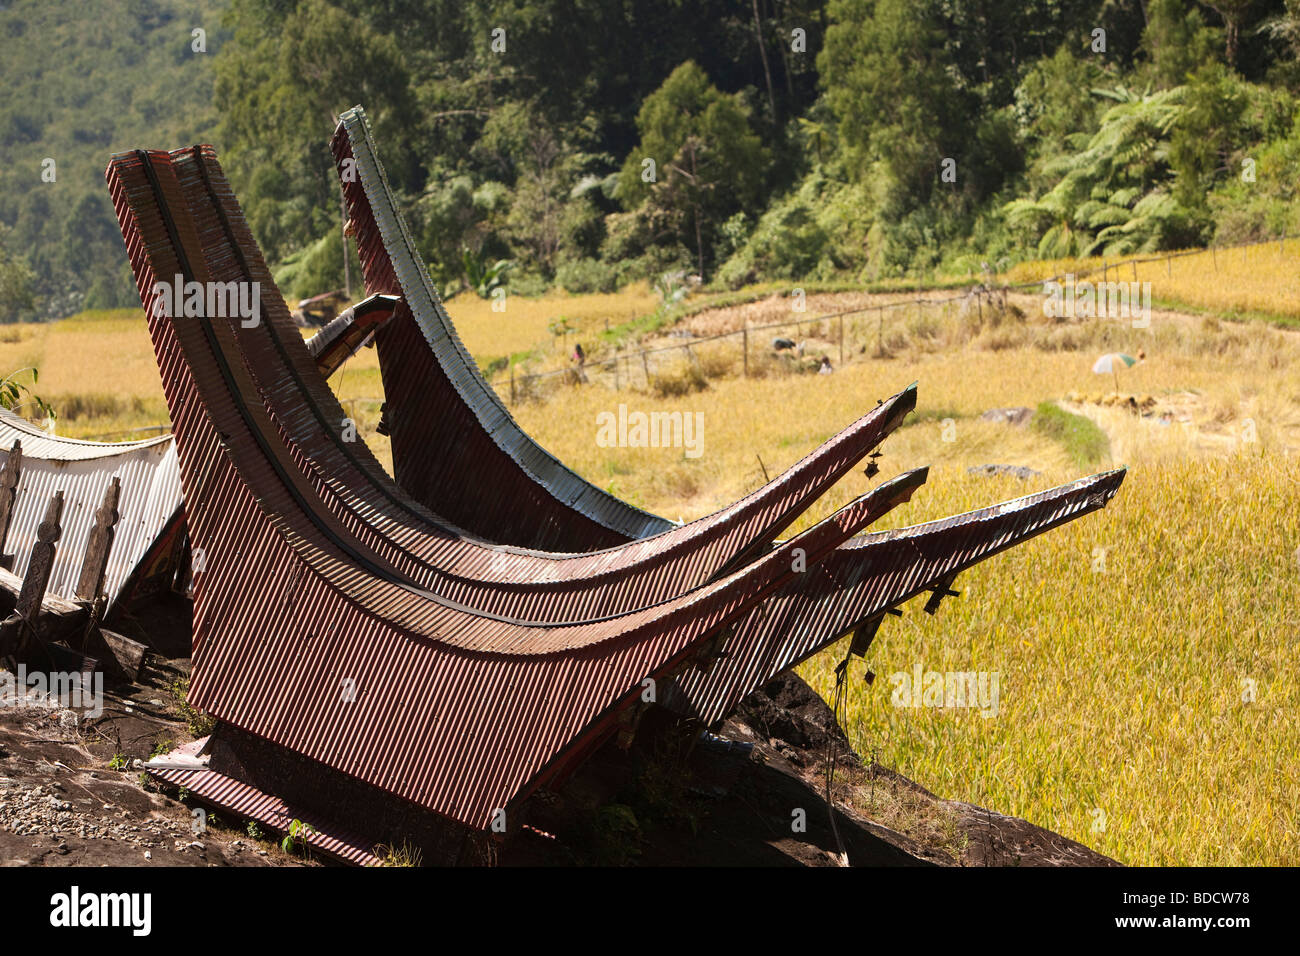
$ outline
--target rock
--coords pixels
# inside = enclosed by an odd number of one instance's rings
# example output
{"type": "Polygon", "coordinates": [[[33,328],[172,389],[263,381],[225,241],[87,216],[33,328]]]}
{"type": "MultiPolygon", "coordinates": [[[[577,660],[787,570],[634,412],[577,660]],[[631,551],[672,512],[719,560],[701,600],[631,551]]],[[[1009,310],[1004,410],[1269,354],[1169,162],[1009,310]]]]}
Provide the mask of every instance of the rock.
{"type": "Polygon", "coordinates": [[[1023,466],[1018,466],[1003,464],[986,464],[968,467],[968,473],[990,477],[998,475],[1012,475],[1024,480],[1040,475],[1039,471],[1023,466]]]}
{"type": "Polygon", "coordinates": [[[1011,425],[1018,427],[1022,427],[1027,424],[1034,415],[1034,411],[1027,407],[1009,407],[988,410],[980,416],[980,420],[1011,425]]]}

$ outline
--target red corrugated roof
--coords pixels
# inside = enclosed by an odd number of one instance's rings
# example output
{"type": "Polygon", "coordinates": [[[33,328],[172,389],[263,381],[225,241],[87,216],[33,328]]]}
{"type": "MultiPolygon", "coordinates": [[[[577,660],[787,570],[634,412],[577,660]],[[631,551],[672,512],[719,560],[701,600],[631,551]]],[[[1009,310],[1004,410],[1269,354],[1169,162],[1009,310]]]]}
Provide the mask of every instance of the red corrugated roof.
{"type": "MultiPolygon", "coordinates": [[[[212,281],[259,281],[265,305],[260,323],[252,329],[230,324],[245,369],[323,512],[337,518],[372,559],[448,599],[489,614],[529,621],[577,620],[602,617],[661,601],[701,584],[745,554],[764,549],[771,536],[866,455],[915,405],[915,388],[906,389],[837,435],[772,482],[718,513],[648,539],[574,557],[487,545],[459,533],[392,483],[362,442],[348,440],[340,432],[345,413],[325,383],[286,310],[210,148],[174,151],[171,162],[188,201],[185,211],[202,237],[202,254],[212,281]]],[[[470,465],[485,510],[494,507],[492,491],[498,484],[491,460],[470,465]]]]}
{"type": "MultiPolygon", "coordinates": [[[[547,456],[511,418],[464,349],[395,204],[362,109],[345,111],[331,143],[369,291],[405,295],[409,308],[398,309],[377,341],[384,384],[395,471],[401,485],[424,503],[459,516],[469,530],[488,539],[518,545],[535,545],[561,540],[569,547],[598,549],[613,540],[670,525],[603,492],[561,467],[532,471],[528,463],[547,456]],[[479,468],[488,468],[497,486],[527,496],[528,506],[520,514],[508,508],[474,508],[480,485],[474,478],[479,468]],[[450,431],[462,437],[450,445],[441,438],[450,431]]],[[[709,722],[719,719],[745,692],[910,596],[938,586],[949,575],[1030,536],[1104,506],[1122,481],[1123,472],[1112,472],[1069,484],[1022,501],[1008,502],[949,519],[848,544],[837,551],[809,581],[799,581],[738,624],[726,643],[726,662],[682,679],[683,705],[709,722]]]]}
{"type": "Polygon", "coordinates": [[[704,641],[796,576],[792,553],[802,548],[811,567],[924,480],[915,472],[885,485],[732,576],[655,606],[595,622],[526,626],[472,612],[417,587],[359,553],[344,522],[321,510],[243,362],[231,322],[200,317],[168,319],[157,306],[154,282],[161,275],[208,281],[203,241],[193,218],[166,214],[185,207],[184,190],[167,153],[117,155],[107,171],[110,187],[149,322],[174,426],[191,537],[205,548],[206,571],[195,576],[195,659],[189,700],[223,721],[473,827],[486,827],[495,809],[512,806],[565,750],[608,731],[618,709],[637,699],[644,677],[662,677],[704,641]]]}

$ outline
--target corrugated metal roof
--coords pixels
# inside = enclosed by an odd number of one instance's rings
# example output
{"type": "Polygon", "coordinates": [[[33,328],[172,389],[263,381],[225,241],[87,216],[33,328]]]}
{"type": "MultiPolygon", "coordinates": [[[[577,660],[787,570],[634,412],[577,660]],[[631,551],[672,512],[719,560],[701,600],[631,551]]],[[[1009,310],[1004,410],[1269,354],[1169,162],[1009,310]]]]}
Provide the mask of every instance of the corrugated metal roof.
{"type": "MultiPolygon", "coordinates": [[[[202,237],[201,255],[213,282],[256,281],[262,285],[264,310],[256,328],[224,323],[234,344],[224,360],[247,376],[250,395],[259,395],[309,494],[321,512],[340,521],[364,558],[444,598],[480,612],[522,621],[572,621],[600,618],[662,601],[701,584],[748,553],[766,548],[772,536],[860,460],[915,407],[915,388],[907,388],[835,436],[774,480],[728,508],[662,534],[597,552],[566,556],[487,544],[450,526],[391,482],[363,442],[343,439],[339,426],[345,415],[292,322],[211,149],[173,151],[169,162],[188,201],[172,214],[185,214],[202,237]]],[[[475,468],[482,508],[492,508],[495,481],[488,461],[475,468]]]]}
{"type": "MultiPolygon", "coordinates": [[[[423,501],[433,497],[443,471],[438,459],[444,449],[459,442],[464,454],[493,471],[493,485],[480,490],[495,496],[489,506],[499,522],[516,528],[513,540],[552,550],[589,550],[668,531],[674,524],[626,503],[579,477],[523,432],[493,390],[485,382],[459,338],[394,202],[362,111],[359,107],[344,112],[332,144],[340,170],[353,159],[357,176],[341,179],[369,293],[403,294],[409,312],[400,309],[376,337],[388,397],[393,401],[389,418],[397,481],[423,501]],[[408,383],[411,390],[427,390],[439,416],[426,423],[421,435],[409,431],[400,396],[408,383]],[[550,497],[568,506],[573,516],[562,522],[551,522],[544,501],[550,497]],[[504,454],[516,466],[510,471],[495,467],[493,460],[504,454]],[[411,347],[420,335],[424,347],[411,347]],[[444,399],[443,384],[452,395],[444,399]]],[[[471,527],[484,506],[480,499],[459,494],[460,482],[453,482],[437,500],[444,516],[463,527],[471,527]]]]}
{"type": "Polygon", "coordinates": [[[73,599],[87,543],[95,522],[95,515],[113,478],[121,479],[119,514],[104,580],[104,592],[111,608],[136,567],[181,504],[181,489],[175,449],[171,436],[121,444],[89,442],[48,435],[27,422],[7,413],[0,415],[0,463],[6,460],[15,440],[22,441],[22,468],[5,550],[15,554],[15,574],[26,574],[37,531],[49,500],[56,491],[64,491],[63,529],[49,583],[49,591],[73,599]]]}
{"type": "Polygon", "coordinates": [[[302,840],[309,846],[342,862],[360,866],[382,865],[382,861],[373,842],[339,827],[335,821],[325,819],[315,809],[289,803],[252,785],[205,767],[180,767],[166,765],[179,757],[198,761],[198,755],[209,738],[205,737],[176,749],[160,760],[151,761],[144,766],[149,775],[172,785],[185,788],[199,801],[258,822],[280,833],[288,833],[293,822],[300,821],[310,826],[302,840]]]}
{"type": "Polygon", "coordinates": [[[357,550],[343,521],[322,512],[244,365],[231,323],[203,318],[170,320],[155,305],[156,276],[208,280],[203,240],[193,218],[169,214],[185,208],[185,191],[167,153],[116,155],[106,174],[149,323],[174,427],[191,538],[205,547],[207,569],[195,576],[195,659],[189,700],[225,722],[470,826],[485,828],[495,808],[513,806],[563,753],[609,731],[618,710],[637,700],[644,678],[666,675],[688,654],[797,575],[793,552],[802,549],[810,568],[907,493],[924,477],[910,473],[883,486],[734,574],[663,603],[607,619],[569,624],[525,625],[466,610],[381,568],[357,550]]]}
{"type": "MultiPolygon", "coordinates": [[[[678,684],[707,720],[773,674],[882,610],[998,550],[1105,503],[1122,479],[1122,471],[839,549],[850,536],[910,495],[926,476],[920,471],[897,478],[732,574],[682,595],[667,587],[664,599],[650,605],[608,613],[599,594],[592,605],[560,599],[565,609],[544,623],[525,622],[448,598],[445,580],[419,584],[402,564],[421,542],[395,543],[404,521],[346,486],[368,476],[365,456],[334,456],[347,480],[319,471],[330,447],[302,423],[321,412],[315,381],[303,392],[303,362],[287,362],[290,376],[274,372],[292,346],[209,318],[169,320],[152,305],[155,276],[228,279],[232,261],[256,279],[264,270],[231,196],[217,166],[206,150],[187,166],[184,154],[138,153],[115,156],[107,175],[153,338],[173,423],[192,536],[206,549],[206,567],[195,583],[195,648],[191,702],[237,728],[472,827],[485,828],[496,808],[509,808],[612,731],[618,713],[638,700],[644,678],[681,676],[678,684]],[[727,667],[697,665],[698,656],[725,636],[727,667]],[[808,571],[795,570],[794,551],[803,550],[808,571]]],[[[497,549],[512,569],[540,556],[517,550],[497,549]]],[[[569,557],[581,570],[599,570],[606,553],[569,557]]],[[[734,543],[739,556],[763,533],[750,527],[734,543]]],[[[497,590],[510,591],[509,575],[498,568],[497,590]]]]}
{"type": "MultiPolygon", "coordinates": [[[[487,435],[473,396],[490,390],[465,352],[411,242],[387,184],[363,111],[358,107],[344,114],[332,142],[368,287],[376,291],[417,290],[411,301],[415,314],[399,308],[378,341],[395,470],[400,483],[423,503],[459,514],[468,529],[491,540],[533,547],[561,540],[574,550],[607,547],[615,532],[587,520],[587,514],[532,477],[504,445],[487,435]],[[505,507],[475,508],[475,502],[492,488],[528,495],[523,517],[505,507]],[[359,177],[350,182],[343,173],[354,159],[359,177]],[[441,437],[444,429],[453,429],[459,440],[449,443],[441,437]],[[464,383],[477,376],[481,386],[469,389],[464,383]]],[[[899,537],[906,539],[891,550],[851,543],[829,558],[819,576],[841,584],[829,591],[801,582],[737,625],[728,666],[711,668],[680,684],[683,706],[712,721],[720,719],[742,690],[753,688],[910,595],[935,587],[958,565],[964,567],[1001,549],[999,534],[1014,542],[1102,506],[1123,478],[1113,472],[1045,492],[1045,501],[1071,501],[1060,520],[992,529],[987,521],[998,509],[1028,506],[1020,500],[947,520],[961,526],[975,521],[976,536],[969,540],[940,533],[942,522],[870,539],[876,546],[899,537]],[[887,581],[877,580],[873,569],[883,563],[914,558],[919,562],[887,581]],[[915,541],[938,541],[951,549],[941,560],[919,561],[915,541]],[[1086,489],[1095,486],[1109,489],[1100,500],[1086,489]]],[[[621,527],[633,526],[643,513],[628,506],[621,527]]],[[[514,446],[529,439],[521,431],[514,446]]],[[[589,486],[596,497],[606,493],[589,486]]]]}
{"type": "Polygon", "coordinates": [[[122,442],[100,442],[69,438],[52,434],[7,409],[0,409],[0,441],[7,450],[15,439],[22,441],[25,456],[62,461],[87,460],[114,456],[135,449],[170,444],[172,440],[170,434],[142,440],[122,442]]]}
{"type": "Polygon", "coordinates": [[[1102,509],[1116,493],[1126,474],[1122,469],[1083,478],[1052,489],[920,525],[866,534],[841,546],[806,579],[792,583],[740,621],[722,647],[723,654],[705,666],[688,668],[676,681],[695,715],[708,726],[722,719],[748,693],[867,622],[987,558],[1078,517],[1102,509]]]}

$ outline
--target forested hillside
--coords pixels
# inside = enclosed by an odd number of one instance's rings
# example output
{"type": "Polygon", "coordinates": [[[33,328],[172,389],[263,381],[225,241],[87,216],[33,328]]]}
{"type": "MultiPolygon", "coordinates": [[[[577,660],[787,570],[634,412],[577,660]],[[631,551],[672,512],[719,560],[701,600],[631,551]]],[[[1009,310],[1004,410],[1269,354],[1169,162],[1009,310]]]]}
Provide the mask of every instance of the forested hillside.
{"type": "Polygon", "coordinates": [[[0,4],[0,36],[5,64],[0,72],[0,308],[0,320],[62,316],[86,307],[139,304],[102,174],[112,152],[133,147],[166,148],[214,138],[216,114],[212,101],[212,60],[221,43],[220,16],[225,4],[202,0],[115,0],[96,4],[66,0],[25,0],[0,4]],[[204,29],[200,45],[191,31],[204,29]]]}
{"type": "Polygon", "coordinates": [[[180,0],[129,0],[94,5],[27,0],[0,11],[6,54],[0,124],[0,317],[9,320],[134,301],[100,171],[112,150],[139,145],[171,147],[200,139],[215,142],[268,258],[280,264],[287,294],[308,294],[342,282],[338,195],[326,146],[335,113],[358,102],[366,107],[434,279],[453,290],[501,260],[512,292],[607,290],[629,280],[692,272],[719,286],[771,279],[857,279],[1003,268],[1028,257],[1126,253],[1269,236],[1298,228],[1300,0],[621,0],[379,0],[234,0],[230,5],[180,0]],[[42,159],[57,161],[57,182],[42,182],[42,159]],[[191,49],[195,27],[206,29],[206,53],[191,49]]]}

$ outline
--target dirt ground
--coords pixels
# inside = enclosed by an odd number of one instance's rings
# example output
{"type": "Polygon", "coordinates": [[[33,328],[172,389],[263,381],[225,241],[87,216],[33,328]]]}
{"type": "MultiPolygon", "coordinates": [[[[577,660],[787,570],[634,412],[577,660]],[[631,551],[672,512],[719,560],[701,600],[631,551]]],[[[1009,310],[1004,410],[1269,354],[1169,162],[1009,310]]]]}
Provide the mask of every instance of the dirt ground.
{"type": "Polygon", "coordinates": [[[166,686],[188,669],[188,661],[155,661],[144,683],[106,691],[102,714],[55,707],[30,693],[25,701],[7,700],[0,710],[0,864],[8,866],[243,866],[298,865],[299,861],[283,852],[267,837],[252,839],[237,820],[222,821],[205,810],[196,819],[193,806],[158,792],[146,779],[140,766],[155,751],[190,737],[166,686]]]}
{"type": "MultiPolygon", "coordinates": [[[[923,865],[1115,865],[1085,847],[1022,820],[941,798],[883,767],[865,765],[854,755],[824,702],[799,677],[786,673],[746,700],[719,731],[665,756],[662,742],[683,739],[679,734],[642,733],[629,753],[608,744],[559,791],[538,793],[528,808],[529,825],[499,856],[501,865],[723,865],[764,866],[923,865]],[[823,793],[828,749],[835,754],[836,823],[834,830],[823,793]]],[[[139,764],[156,749],[189,739],[183,722],[162,689],[184,661],[158,663],[151,682],[109,694],[98,718],[33,704],[0,708],[0,862],[9,866],[283,866],[328,864],[283,853],[271,833],[250,836],[245,823],[208,808],[201,828],[196,822],[197,803],[188,794],[162,793],[144,777],[139,764]]]]}
{"type": "Polygon", "coordinates": [[[697,739],[687,754],[664,753],[661,742],[646,746],[641,736],[627,755],[610,744],[585,765],[560,792],[539,794],[530,807],[530,824],[500,859],[505,865],[608,864],[651,866],[711,865],[730,866],[1115,866],[1119,864],[1073,841],[1019,819],[939,797],[884,767],[866,764],[852,751],[826,703],[799,677],[788,671],[746,699],[716,734],[697,739]],[[828,751],[835,756],[835,823],[824,798],[828,751]]]}

